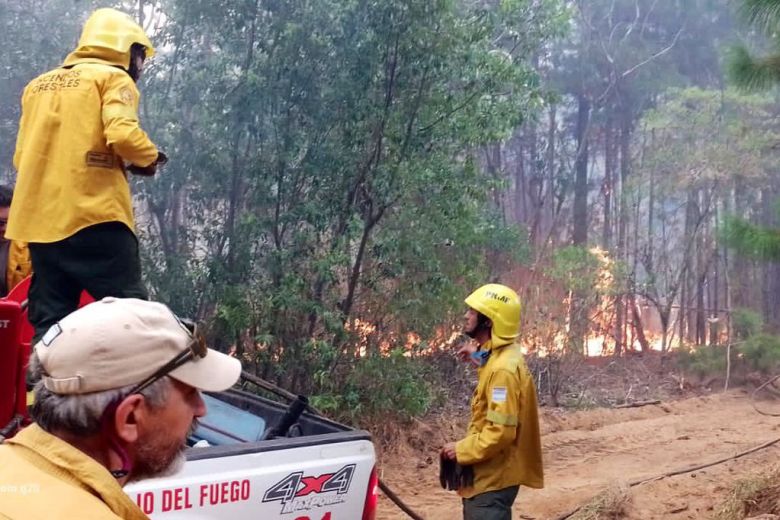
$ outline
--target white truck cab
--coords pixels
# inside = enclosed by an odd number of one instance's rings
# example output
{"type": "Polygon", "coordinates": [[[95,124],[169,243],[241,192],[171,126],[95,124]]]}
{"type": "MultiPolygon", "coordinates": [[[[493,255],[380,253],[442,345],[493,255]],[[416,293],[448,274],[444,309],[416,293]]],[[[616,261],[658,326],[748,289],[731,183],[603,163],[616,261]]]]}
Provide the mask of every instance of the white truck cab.
{"type": "Polygon", "coordinates": [[[277,519],[300,520],[367,520],[375,518],[378,487],[374,446],[367,432],[346,430],[343,426],[305,411],[284,436],[264,441],[269,424],[275,424],[285,416],[284,407],[272,401],[238,390],[223,393],[206,396],[207,406],[213,413],[207,414],[191,441],[193,445],[187,452],[187,461],[181,471],[172,476],[143,481],[126,487],[125,491],[152,520],[200,520],[217,519],[240,520],[277,519]]]}

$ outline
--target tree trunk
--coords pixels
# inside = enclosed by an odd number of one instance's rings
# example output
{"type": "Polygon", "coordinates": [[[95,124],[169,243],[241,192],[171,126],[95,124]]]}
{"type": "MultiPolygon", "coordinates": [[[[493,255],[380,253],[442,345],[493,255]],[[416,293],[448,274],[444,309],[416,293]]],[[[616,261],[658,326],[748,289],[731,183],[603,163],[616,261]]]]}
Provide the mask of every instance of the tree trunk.
{"type": "Polygon", "coordinates": [[[714,241],[715,259],[713,267],[712,298],[710,306],[710,314],[715,320],[711,327],[710,345],[718,345],[723,322],[720,310],[722,308],[720,300],[720,286],[721,282],[720,269],[720,263],[721,253],[717,237],[720,237],[720,225],[719,227],[720,217],[719,207],[716,201],[715,205],[714,224],[714,241]]]}
{"type": "Polygon", "coordinates": [[[686,303],[688,293],[687,288],[687,269],[683,266],[681,276],[679,302],[677,318],[678,318],[678,335],[679,347],[682,348],[686,337],[685,330],[686,332],[686,320],[687,314],[685,308],[685,301],[686,303]]]}
{"type": "Polygon", "coordinates": [[[670,321],[670,309],[668,306],[659,310],[659,314],[662,330],[662,339],[661,348],[662,352],[666,352],[669,347],[668,343],[668,336],[670,321]]]}
{"type": "MultiPolygon", "coordinates": [[[[780,302],[778,296],[778,291],[780,291],[780,265],[776,262],[766,262],[764,268],[765,275],[764,292],[764,303],[766,323],[772,331],[776,332],[780,331],[780,302]]],[[[774,229],[778,229],[778,217],[776,205],[778,198],[777,190],[773,186],[762,192],[762,225],[768,228],[774,229]]]]}
{"type": "Polygon", "coordinates": [[[614,155],[612,118],[608,118],[604,130],[604,143],[605,163],[604,180],[602,185],[603,205],[603,218],[602,247],[605,251],[609,251],[612,243],[612,203],[614,187],[613,179],[615,159],[614,155]]]}
{"type": "MultiPolygon", "coordinates": [[[[648,200],[647,223],[648,242],[652,245],[654,234],[654,220],[655,198],[655,172],[654,168],[650,168],[648,188],[648,200]]],[[[654,271],[653,262],[653,247],[648,247],[647,253],[647,262],[650,271],[654,271]]],[[[655,141],[654,133],[655,129],[650,140],[655,141]]]]}
{"type": "Polygon", "coordinates": [[[575,164],[574,200],[573,205],[573,244],[583,246],[587,245],[588,219],[588,163],[589,159],[588,130],[591,106],[587,97],[583,94],[579,94],[578,99],[577,125],[576,129],[577,153],[575,164]]]}
{"type": "Polygon", "coordinates": [[[650,349],[649,343],[644,332],[644,325],[641,316],[640,310],[636,301],[635,295],[631,294],[629,297],[629,303],[632,310],[635,336],[640,345],[641,352],[645,353],[649,351],[650,349]]]}
{"type": "MultiPolygon", "coordinates": [[[[732,267],[731,286],[732,304],[735,308],[750,307],[753,301],[753,307],[758,300],[752,288],[756,285],[751,276],[753,269],[749,260],[743,255],[737,254],[733,256],[732,267]]],[[[750,214],[747,210],[748,205],[747,200],[747,191],[742,180],[738,177],[734,178],[733,197],[734,204],[733,211],[734,214],[743,218],[750,218],[750,214]]]]}
{"type": "Polygon", "coordinates": [[[555,141],[557,133],[557,119],[556,106],[551,103],[548,113],[547,157],[547,174],[548,178],[547,185],[547,194],[545,198],[547,202],[548,209],[544,231],[540,236],[545,236],[552,231],[552,227],[556,216],[555,191],[555,179],[556,175],[555,158],[556,147],[555,146],[555,141]]]}
{"type": "MultiPolygon", "coordinates": [[[[575,179],[573,213],[573,232],[572,241],[574,245],[583,247],[587,246],[588,215],[587,207],[588,201],[588,138],[587,134],[590,114],[590,102],[584,94],[579,94],[578,99],[578,109],[576,135],[578,146],[575,164],[575,179]]],[[[587,311],[585,301],[587,297],[579,291],[574,291],[571,296],[571,302],[569,314],[569,342],[572,349],[579,352],[584,352],[584,339],[587,333],[587,311]]]]}
{"type": "MultiPolygon", "coordinates": [[[[618,233],[618,238],[615,258],[620,261],[624,261],[627,257],[627,230],[629,215],[627,203],[628,193],[626,189],[627,183],[630,173],[630,143],[632,128],[630,113],[625,107],[620,114],[620,141],[619,145],[620,157],[620,187],[618,191],[619,218],[617,223],[618,233]]],[[[626,335],[627,313],[625,306],[625,295],[619,293],[615,298],[616,320],[616,340],[615,353],[623,352],[626,335]]]]}
{"type": "Polygon", "coordinates": [[[526,210],[525,206],[526,178],[525,145],[522,133],[519,133],[516,140],[517,145],[516,158],[517,163],[515,171],[515,193],[513,202],[515,223],[520,224],[525,222],[525,214],[526,210]]]}
{"type": "Polygon", "coordinates": [[[539,228],[541,217],[543,211],[544,173],[540,167],[538,147],[538,131],[536,122],[531,121],[528,126],[528,131],[525,139],[528,147],[529,156],[527,172],[529,173],[527,195],[531,211],[527,222],[531,243],[536,243],[539,235],[539,228]]]}
{"type": "MultiPolygon", "coordinates": [[[[696,316],[696,345],[705,345],[707,328],[706,323],[705,298],[705,290],[707,278],[707,269],[705,255],[706,254],[705,247],[706,247],[705,240],[706,230],[702,230],[697,233],[696,241],[697,245],[696,250],[696,272],[695,276],[696,284],[696,306],[695,310],[696,316]]],[[[700,207],[697,212],[697,221],[701,216],[700,204],[696,205],[700,207]]],[[[701,202],[701,194],[697,192],[697,202],[701,202]]]]}
{"type": "MultiPolygon", "coordinates": [[[[698,339],[697,334],[698,327],[696,305],[698,272],[697,251],[696,247],[688,248],[688,258],[683,258],[683,264],[687,266],[685,280],[687,298],[680,303],[682,312],[687,315],[686,336],[689,342],[696,343],[698,339]]],[[[699,217],[698,196],[696,189],[689,189],[686,211],[685,238],[688,240],[696,241],[696,223],[699,217]]]]}

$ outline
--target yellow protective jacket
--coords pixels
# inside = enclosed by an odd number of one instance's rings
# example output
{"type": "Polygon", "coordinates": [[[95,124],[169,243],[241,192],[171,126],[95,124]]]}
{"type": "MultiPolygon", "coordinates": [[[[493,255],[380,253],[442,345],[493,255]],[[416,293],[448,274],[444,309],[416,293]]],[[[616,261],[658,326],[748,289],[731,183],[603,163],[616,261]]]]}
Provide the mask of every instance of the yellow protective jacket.
{"type": "Polygon", "coordinates": [[[527,368],[519,344],[513,343],[495,347],[489,342],[482,347],[491,351],[488,361],[479,370],[478,384],[473,396],[471,406],[471,419],[466,437],[455,444],[457,460],[462,465],[474,465],[474,487],[459,490],[460,495],[467,498],[486,492],[503,489],[515,485],[523,485],[534,488],[543,488],[543,471],[536,391],[533,379],[527,368]]]}
{"type": "Polygon", "coordinates": [[[31,262],[29,251],[27,244],[23,242],[11,241],[9,248],[6,276],[6,286],[9,292],[12,289],[25,278],[30,275],[32,271],[31,262]]]}
{"type": "Polygon", "coordinates": [[[0,518],[16,520],[106,520],[110,519],[143,520],[149,519],[123,490],[108,470],[93,459],[74,447],[33,424],[0,446],[0,518]]]}
{"type": "Polygon", "coordinates": [[[89,226],[118,220],[134,230],[132,202],[124,162],[146,167],[156,160],[159,151],[138,124],[139,91],[126,70],[130,61],[130,42],[144,39],[142,30],[126,15],[112,9],[99,9],[87,21],[77,49],[66,58],[63,66],[39,76],[27,85],[22,96],[22,112],[14,157],[18,176],[5,236],[20,241],[46,243],[60,241],[89,226]],[[137,34],[131,41],[128,36],[137,34]]]}

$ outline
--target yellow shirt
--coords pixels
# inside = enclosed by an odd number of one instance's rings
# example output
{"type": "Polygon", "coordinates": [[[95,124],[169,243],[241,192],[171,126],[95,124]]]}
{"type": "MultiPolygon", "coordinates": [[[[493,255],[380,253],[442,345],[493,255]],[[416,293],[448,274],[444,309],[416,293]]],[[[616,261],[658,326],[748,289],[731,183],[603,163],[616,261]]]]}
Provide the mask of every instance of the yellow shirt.
{"type": "Polygon", "coordinates": [[[492,352],[484,366],[480,368],[478,382],[471,404],[471,419],[466,437],[455,444],[457,460],[462,465],[474,465],[474,486],[458,491],[461,496],[468,498],[484,492],[498,490],[517,485],[539,488],[543,488],[543,471],[536,391],[533,379],[527,368],[519,345],[514,343],[502,346],[492,346],[490,342],[482,347],[492,352]]]}
{"type": "Polygon", "coordinates": [[[148,518],[123,490],[108,470],[93,459],[69,444],[43,430],[36,424],[32,424],[0,447],[0,518],[15,520],[148,520],[148,518]]]}
{"type": "Polygon", "coordinates": [[[140,93],[132,79],[119,65],[128,61],[127,54],[100,48],[86,48],[71,54],[62,67],[43,74],[28,84],[22,96],[22,113],[14,158],[18,175],[6,233],[7,238],[28,242],[48,243],[62,240],[89,226],[117,220],[134,229],[132,202],[124,162],[146,167],[156,160],[159,151],[139,126],[137,113],[140,93]]]}

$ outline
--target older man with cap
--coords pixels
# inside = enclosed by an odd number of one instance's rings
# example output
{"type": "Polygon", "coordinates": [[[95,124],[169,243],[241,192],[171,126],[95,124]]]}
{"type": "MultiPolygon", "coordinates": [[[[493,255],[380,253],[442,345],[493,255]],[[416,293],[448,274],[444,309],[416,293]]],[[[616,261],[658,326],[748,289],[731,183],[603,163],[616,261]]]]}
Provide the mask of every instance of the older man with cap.
{"type": "Polygon", "coordinates": [[[68,315],[50,328],[36,347],[30,369],[39,374],[32,415],[35,422],[0,447],[0,519],[144,519],[148,518],[121,489],[126,483],[175,472],[183,462],[186,439],[207,411],[199,391],[222,391],[237,382],[241,368],[239,361],[207,348],[196,328],[183,323],[163,304],[134,299],[106,298],[68,315]]]}

